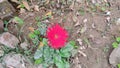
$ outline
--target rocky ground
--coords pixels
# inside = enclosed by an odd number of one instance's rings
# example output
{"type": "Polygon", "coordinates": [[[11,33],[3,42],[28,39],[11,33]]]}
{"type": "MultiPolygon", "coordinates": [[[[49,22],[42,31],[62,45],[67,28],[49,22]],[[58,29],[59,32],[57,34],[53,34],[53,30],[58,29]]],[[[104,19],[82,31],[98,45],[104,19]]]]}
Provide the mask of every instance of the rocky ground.
{"type": "Polygon", "coordinates": [[[43,20],[42,21],[42,22],[48,24],[46,25],[52,24],[57,22],[66,29],[68,30],[69,34],[69,40],[73,40],[76,41],[78,48],[78,53],[74,56],[76,57],[71,57],[70,61],[71,63],[71,68],[117,68],[116,65],[120,63],[120,56],[119,52],[120,50],[120,46],[117,48],[113,49],[112,44],[115,40],[115,38],[120,36],[120,1],[118,0],[69,0],[62,0],[64,1],[56,0],[51,1],[49,0],[40,0],[42,1],[37,0],[33,0],[27,1],[28,5],[24,4],[26,8],[16,8],[18,7],[20,3],[16,0],[10,0],[9,2],[7,1],[0,0],[0,49],[0,56],[4,56],[5,57],[1,57],[2,62],[0,64],[0,68],[4,67],[5,66],[8,68],[14,68],[12,67],[19,68],[41,68],[41,65],[37,67],[38,66],[34,66],[27,56],[23,56],[22,54],[17,54],[13,52],[8,53],[7,51],[4,51],[4,46],[7,48],[11,48],[15,49],[16,45],[20,45],[23,49],[30,46],[28,35],[29,34],[31,29],[29,28],[32,27],[37,28],[36,25],[36,18],[40,18],[41,19],[46,15],[50,14],[53,17],[43,20]],[[25,22],[21,29],[20,29],[22,33],[23,34],[19,35],[19,29],[15,27],[17,24],[13,19],[14,16],[17,16],[21,18],[25,22]],[[4,23],[7,19],[8,23],[4,23]]]}

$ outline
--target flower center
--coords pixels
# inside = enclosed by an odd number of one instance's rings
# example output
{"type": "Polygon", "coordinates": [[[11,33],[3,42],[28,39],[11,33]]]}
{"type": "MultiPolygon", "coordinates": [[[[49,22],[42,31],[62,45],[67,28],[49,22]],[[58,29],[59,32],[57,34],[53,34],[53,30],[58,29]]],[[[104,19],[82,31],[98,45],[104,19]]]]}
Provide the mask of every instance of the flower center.
{"type": "Polygon", "coordinates": [[[54,38],[57,39],[58,37],[59,36],[55,34],[54,38]]]}

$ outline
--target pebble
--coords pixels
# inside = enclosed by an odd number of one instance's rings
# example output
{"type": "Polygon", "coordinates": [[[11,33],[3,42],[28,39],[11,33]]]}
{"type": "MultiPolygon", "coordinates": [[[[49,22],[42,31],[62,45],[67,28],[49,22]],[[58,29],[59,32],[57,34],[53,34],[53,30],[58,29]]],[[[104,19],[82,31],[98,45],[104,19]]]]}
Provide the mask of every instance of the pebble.
{"type": "Polygon", "coordinates": [[[119,17],[116,21],[116,25],[120,25],[120,19],[119,17]]]}
{"type": "Polygon", "coordinates": [[[12,34],[8,32],[5,32],[1,34],[0,37],[0,44],[2,44],[6,46],[11,48],[15,48],[16,46],[19,42],[18,38],[13,35],[12,34]]]}
{"type": "Polygon", "coordinates": [[[26,42],[24,42],[20,44],[20,47],[23,49],[27,49],[28,45],[28,43],[26,42]]]}
{"type": "Polygon", "coordinates": [[[109,63],[114,66],[115,66],[120,63],[120,45],[119,43],[119,47],[114,49],[111,53],[109,57],[109,63]]]}
{"type": "Polygon", "coordinates": [[[14,7],[6,0],[0,0],[0,19],[9,18],[10,16],[10,19],[13,15],[15,11],[14,7]]]}
{"type": "Polygon", "coordinates": [[[0,20],[0,33],[2,33],[4,29],[4,25],[2,20],[0,20]]]}
{"type": "Polygon", "coordinates": [[[6,55],[5,56],[3,59],[3,60],[2,64],[3,62],[6,67],[7,68],[36,68],[34,67],[33,66],[30,60],[26,57],[20,54],[10,53],[6,55]]]}

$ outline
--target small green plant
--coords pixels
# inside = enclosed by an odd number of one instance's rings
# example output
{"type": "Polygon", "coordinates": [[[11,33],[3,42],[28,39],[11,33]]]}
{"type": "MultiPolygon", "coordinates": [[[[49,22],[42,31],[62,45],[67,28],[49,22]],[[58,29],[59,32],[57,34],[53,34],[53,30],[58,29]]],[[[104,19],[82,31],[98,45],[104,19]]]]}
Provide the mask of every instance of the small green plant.
{"type": "Polygon", "coordinates": [[[34,55],[35,63],[36,64],[41,64],[42,63],[44,68],[46,68],[52,64],[54,64],[59,68],[69,68],[69,65],[70,67],[68,60],[69,62],[69,59],[72,54],[71,52],[74,48],[75,42],[71,41],[68,43],[67,44],[64,48],[57,50],[50,48],[47,43],[47,41],[45,38],[45,44],[43,40],[42,44],[43,42],[44,46],[38,48],[34,55]]]}
{"type": "Polygon", "coordinates": [[[117,48],[119,46],[120,42],[120,37],[117,37],[115,42],[112,43],[113,48],[117,48]]]}
{"type": "Polygon", "coordinates": [[[117,67],[120,68],[120,64],[117,64],[117,67]]]}
{"type": "Polygon", "coordinates": [[[9,22],[8,21],[4,21],[5,27],[4,26],[4,31],[8,31],[8,24],[9,22]]]}
{"type": "Polygon", "coordinates": [[[18,25],[20,28],[24,23],[24,22],[21,18],[17,17],[14,17],[14,21],[19,24],[18,25]]]}
{"type": "Polygon", "coordinates": [[[83,7],[82,6],[79,10],[79,14],[82,15],[86,14],[85,13],[85,11],[83,7]]]}
{"type": "MultiPolygon", "coordinates": [[[[61,42],[61,40],[60,40],[56,43],[55,39],[54,41],[51,42],[54,42],[55,45],[54,46],[49,44],[50,42],[48,39],[48,38],[45,37],[47,32],[46,33],[47,29],[47,25],[42,23],[38,20],[37,23],[38,21],[37,27],[38,25],[38,28],[29,34],[29,36],[32,40],[33,44],[34,43],[36,49],[37,46],[37,48],[34,55],[34,64],[42,64],[43,66],[43,68],[46,68],[50,66],[54,67],[55,66],[58,68],[70,68],[69,60],[71,56],[75,55],[76,51],[77,52],[76,48],[75,43],[74,41],[67,42],[64,47],[60,48],[58,48],[57,49],[57,44],[61,42]],[[54,47],[51,47],[52,46],[54,47]]],[[[55,35],[54,39],[55,37],[56,39],[60,37],[56,34],[55,35]]],[[[54,35],[54,32],[51,34],[54,35]]],[[[55,26],[54,27],[55,29],[55,26]]]]}

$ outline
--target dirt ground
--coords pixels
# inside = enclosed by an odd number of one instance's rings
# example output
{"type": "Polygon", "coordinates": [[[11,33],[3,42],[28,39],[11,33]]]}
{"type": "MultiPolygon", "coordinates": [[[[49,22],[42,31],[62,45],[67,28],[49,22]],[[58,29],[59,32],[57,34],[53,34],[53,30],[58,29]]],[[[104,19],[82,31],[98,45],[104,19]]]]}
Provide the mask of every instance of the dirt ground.
{"type": "MultiPolygon", "coordinates": [[[[94,11],[93,11],[91,7],[93,5],[90,1],[90,3],[85,0],[76,0],[76,1],[71,3],[69,6],[70,7],[63,7],[61,10],[61,7],[55,8],[57,7],[49,7],[48,8],[49,4],[44,7],[40,7],[40,11],[31,11],[33,12],[26,11],[25,13],[19,14],[19,17],[23,19],[25,22],[24,26],[22,31],[23,31],[24,36],[26,36],[27,37],[29,32],[30,32],[28,28],[31,27],[37,28],[36,27],[36,23],[35,18],[37,17],[42,18],[43,15],[50,11],[55,12],[52,14],[53,18],[45,20],[42,22],[45,23],[50,24],[58,22],[62,26],[66,28],[64,29],[67,29],[69,33],[69,40],[76,40],[78,47],[79,45],[78,52],[75,57],[71,57],[71,68],[112,68],[112,67],[109,63],[108,59],[110,54],[113,49],[111,44],[112,44],[113,41],[115,41],[115,37],[116,37],[120,36],[120,29],[119,25],[120,24],[116,25],[116,21],[119,17],[120,19],[120,0],[110,0],[106,3],[109,3],[109,6],[105,9],[107,10],[103,11],[99,9],[101,7],[95,8],[98,10],[94,11]],[[82,12],[83,11],[84,11],[83,14],[81,14],[82,12]],[[110,11],[110,15],[109,13],[110,11]],[[82,7],[82,10],[81,9],[82,7]]],[[[9,32],[10,32],[16,35],[16,31],[17,31],[14,27],[12,23],[9,26],[9,32]]],[[[33,0],[33,4],[37,4],[37,0],[33,0]]],[[[103,2],[99,5],[104,7],[105,6],[101,5],[105,3],[103,2]]],[[[95,0],[98,1],[100,0],[95,0]]],[[[105,1],[107,0],[103,0],[105,1]]]]}

